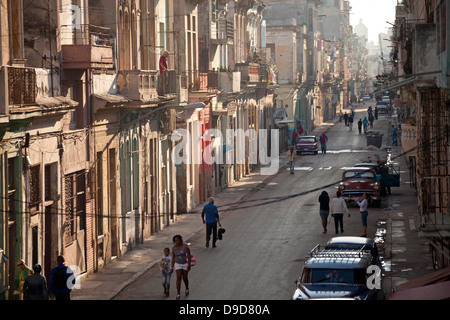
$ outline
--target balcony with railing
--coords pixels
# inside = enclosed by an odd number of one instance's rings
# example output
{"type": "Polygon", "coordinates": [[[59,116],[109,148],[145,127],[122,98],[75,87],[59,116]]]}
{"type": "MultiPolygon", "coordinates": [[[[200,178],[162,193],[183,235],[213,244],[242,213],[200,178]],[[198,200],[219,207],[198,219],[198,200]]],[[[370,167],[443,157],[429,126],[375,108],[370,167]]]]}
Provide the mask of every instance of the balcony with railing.
{"type": "Polygon", "coordinates": [[[4,66],[0,69],[0,114],[10,116],[12,120],[26,119],[49,112],[66,111],[75,107],[78,103],[60,95],[59,77],[49,69],[20,67],[4,66]]]}
{"type": "Polygon", "coordinates": [[[157,89],[158,78],[157,71],[137,70],[120,70],[117,77],[118,93],[133,101],[140,102],[149,103],[154,102],[158,102],[159,99],[157,89]]]}
{"type": "Polygon", "coordinates": [[[207,75],[208,75],[207,82],[208,91],[215,91],[213,90],[229,92],[233,93],[240,92],[241,88],[241,73],[237,71],[227,71],[221,70],[223,71],[209,71],[207,75]]]}
{"type": "Polygon", "coordinates": [[[108,69],[114,67],[113,46],[115,39],[111,36],[109,28],[91,25],[81,25],[79,29],[74,28],[70,26],[62,26],[60,30],[61,63],[62,69],[108,69]]]}
{"type": "Polygon", "coordinates": [[[268,65],[263,63],[262,64],[250,62],[251,63],[244,63],[236,64],[237,69],[241,71],[241,80],[244,85],[251,87],[263,87],[268,85],[269,76],[268,69],[268,65]]]}

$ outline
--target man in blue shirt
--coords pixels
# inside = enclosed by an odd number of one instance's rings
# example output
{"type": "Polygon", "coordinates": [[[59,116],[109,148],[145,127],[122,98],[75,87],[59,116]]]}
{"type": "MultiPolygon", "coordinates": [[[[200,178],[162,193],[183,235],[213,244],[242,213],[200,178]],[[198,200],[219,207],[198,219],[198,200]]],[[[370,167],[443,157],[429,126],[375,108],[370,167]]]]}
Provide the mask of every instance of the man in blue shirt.
{"type": "Polygon", "coordinates": [[[64,265],[65,260],[63,256],[57,256],[57,262],[58,266],[52,269],[50,274],[49,281],[49,287],[50,291],[55,295],[56,300],[70,300],[70,295],[73,288],[75,284],[75,277],[70,267],[64,265]]]}
{"type": "Polygon", "coordinates": [[[206,224],[206,246],[208,249],[211,236],[211,231],[213,234],[213,248],[217,247],[216,246],[217,234],[217,222],[221,227],[218,211],[217,206],[214,205],[214,199],[211,197],[208,204],[204,206],[202,213],[202,219],[204,224],[206,224]]]}

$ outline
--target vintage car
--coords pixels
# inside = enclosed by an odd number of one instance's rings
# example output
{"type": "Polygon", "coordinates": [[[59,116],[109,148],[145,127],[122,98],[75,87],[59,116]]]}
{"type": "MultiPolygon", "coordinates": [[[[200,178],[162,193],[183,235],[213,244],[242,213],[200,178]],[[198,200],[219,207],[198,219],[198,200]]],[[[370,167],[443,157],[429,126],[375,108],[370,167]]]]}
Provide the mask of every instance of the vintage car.
{"type": "Polygon", "coordinates": [[[369,238],[364,237],[350,236],[338,236],[334,237],[327,242],[325,249],[346,249],[359,250],[363,248],[371,252],[372,258],[372,264],[376,265],[381,266],[381,258],[376,244],[374,240],[369,238]]]}
{"type": "Polygon", "coordinates": [[[345,168],[342,174],[342,179],[338,186],[338,188],[341,192],[346,202],[354,202],[358,199],[366,192],[368,199],[370,205],[379,207],[381,203],[381,186],[374,169],[367,167],[351,167],[349,168],[345,168]]]}
{"type": "Polygon", "coordinates": [[[381,290],[374,288],[368,287],[370,270],[369,268],[372,264],[372,255],[369,250],[361,249],[321,249],[319,245],[310,252],[306,258],[302,273],[300,277],[296,282],[296,288],[292,295],[291,300],[332,299],[374,300],[380,298],[381,290]]]}
{"type": "Polygon", "coordinates": [[[376,106],[378,113],[389,113],[389,108],[390,110],[389,104],[388,102],[380,101],[378,102],[377,102],[376,106]]]}
{"type": "Polygon", "coordinates": [[[302,153],[307,152],[311,152],[315,154],[317,154],[319,149],[318,148],[318,140],[316,136],[301,136],[297,139],[296,150],[298,156],[302,153]]]}

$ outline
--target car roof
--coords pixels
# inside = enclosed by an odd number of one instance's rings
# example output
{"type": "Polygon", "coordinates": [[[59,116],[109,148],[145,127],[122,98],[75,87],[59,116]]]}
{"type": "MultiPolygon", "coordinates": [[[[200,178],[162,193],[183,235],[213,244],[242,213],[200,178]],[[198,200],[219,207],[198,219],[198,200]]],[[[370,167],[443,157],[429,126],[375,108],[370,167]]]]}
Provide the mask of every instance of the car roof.
{"type": "Polygon", "coordinates": [[[368,251],[345,249],[326,249],[318,251],[312,254],[312,256],[308,256],[305,262],[305,267],[315,269],[359,269],[366,268],[370,265],[372,260],[371,253],[368,251]]]}
{"type": "Polygon", "coordinates": [[[370,168],[372,167],[376,167],[379,165],[375,163],[358,163],[353,166],[355,167],[366,167],[370,168]]]}
{"type": "Polygon", "coordinates": [[[316,136],[299,136],[298,139],[303,138],[316,138],[316,136]]]}
{"type": "Polygon", "coordinates": [[[347,167],[343,170],[346,171],[374,171],[373,168],[367,167],[347,167]]]}
{"type": "Polygon", "coordinates": [[[369,245],[373,246],[374,242],[374,240],[369,238],[364,237],[350,236],[340,236],[338,237],[334,237],[330,239],[327,243],[327,245],[330,244],[350,244],[365,245],[369,245]]]}

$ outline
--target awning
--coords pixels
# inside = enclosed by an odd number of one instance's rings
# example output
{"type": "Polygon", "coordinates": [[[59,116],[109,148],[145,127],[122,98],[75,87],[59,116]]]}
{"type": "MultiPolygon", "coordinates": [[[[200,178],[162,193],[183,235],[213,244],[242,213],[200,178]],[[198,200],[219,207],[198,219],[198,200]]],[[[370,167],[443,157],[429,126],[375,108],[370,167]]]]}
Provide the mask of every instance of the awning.
{"type": "Polygon", "coordinates": [[[450,281],[446,281],[441,283],[430,285],[420,287],[411,289],[404,290],[394,293],[389,296],[389,300],[450,300],[450,281]]]}
{"type": "Polygon", "coordinates": [[[411,77],[401,81],[400,81],[387,87],[372,94],[376,94],[374,95],[381,93],[385,91],[389,91],[389,90],[404,86],[412,83],[416,80],[415,77],[411,77]]]}
{"type": "Polygon", "coordinates": [[[389,300],[439,300],[450,299],[450,267],[439,270],[429,274],[413,279],[394,288],[394,293],[389,296],[389,300]]]}
{"type": "Polygon", "coordinates": [[[131,100],[127,98],[124,96],[117,94],[101,93],[103,94],[93,94],[93,96],[97,98],[105,101],[111,104],[117,104],[130,102],[131,100]]]}
{"type": "Polygon", "coordinates": [[[66,97],[60,96],[53,97],[40,97],[36,99],[36,103],[34,105],[20,106],[9,106],[9,112],[11,115],[24,114],[28,114],[35,113],[35,116],[37,116],[37,113],[41,113],[56,111],[63,111],[68,109],[72,109],[78,106],[78,102],[77,102],[66,97]]]}
{"type": "Polygon", "coordinates": [[[43,97],[37,98],[36,103],[36,104],[40,106],[48,109],[57,108],[65,108],[63,107],[72,108],[78,106],[79,103],[66,97],[60,96],[56,96],[54,97],[43,97]]]}

